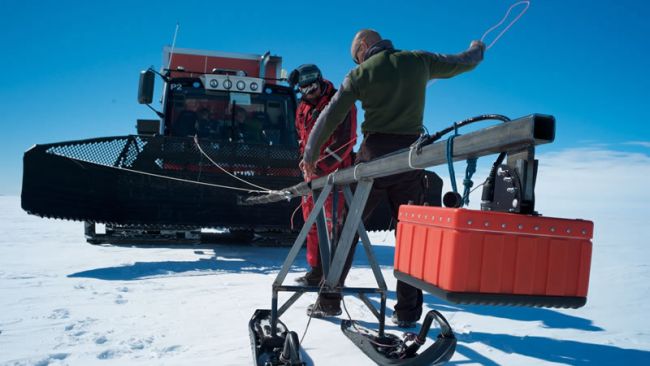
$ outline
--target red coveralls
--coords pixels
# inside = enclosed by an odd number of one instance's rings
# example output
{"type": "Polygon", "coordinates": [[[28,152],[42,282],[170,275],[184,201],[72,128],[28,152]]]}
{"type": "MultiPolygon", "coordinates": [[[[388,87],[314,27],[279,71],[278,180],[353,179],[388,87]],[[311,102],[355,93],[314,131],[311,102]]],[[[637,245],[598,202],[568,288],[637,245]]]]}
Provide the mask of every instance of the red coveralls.
{"type": "MultiPolygon", "coordinates": [[[[345,119],[337,128],[328,141],[322,146],[316,166],[317,170],[316,176],[304,177],[305,181],[310,181],[316,178],[327,175],[338,169],[350,166],[353,162],[352,153],[356,140],[356,107],[352,106],[345,119]]],[[[304,149],[310,133],[321,111],[325,108],[336,91],[332,83],[327,80],[322,80],[325,89],[320,99],[314,104],[302,98],[298,107],[295,122],[299,140],[300,155],[304,154],[304,149]]],[[[307,261],[312,268],[320,266],[317,229],[315,224],[310,229],[307,238],[307,261]]],[[[338,191],[339,196],[337,200],[337,228],[342,228],[345,204],[342,191],[338,191]]],[[[301,203],[304,221],[306,221],[314,206],[313,196],[303,196],[301,203]]],[[[332,192],[325,202],[326,221],[329,233],[332,234],[332,192]]]]}

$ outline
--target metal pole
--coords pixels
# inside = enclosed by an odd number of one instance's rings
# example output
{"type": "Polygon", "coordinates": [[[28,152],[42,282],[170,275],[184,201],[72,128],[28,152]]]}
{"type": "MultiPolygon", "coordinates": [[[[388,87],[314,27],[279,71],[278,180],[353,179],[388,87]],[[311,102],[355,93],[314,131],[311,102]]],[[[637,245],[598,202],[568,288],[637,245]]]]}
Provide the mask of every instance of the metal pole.
{"type": "MultiPolygon", "coordinates": [[[[294,197],[306,195],[310,193],[312,189],[318,189],[326,185],[328,180],[337,185],[346,185],[364,178],[377,178],[401,173],[412,170],[410,166],[420,169],[443,164],[447,162],[446,149],[446,141],[441,141],[423,147],[420,153],[406,149],[396,152],[375,160],[338,171],[328,176],[317,179],[308,183],[304,182],[266,195],[247,198],[243,204],[261,204],[275,202],[286,199],[287,195],[294,197]]],[[[534,114],[505,123],[455,137],[453,157],[454,161],[464,160],[470,157],[477,157],[509,151],[552,142],[555,136],[555,121],[554,117],[547,115],[534,114]]]]}
{"type": "MultiPolygon", "coordinates": [[[[383,275],[376,259],[372,250],[371,243],[364,225],[362,219],[358,226],[357,231],[364,248],[365,252],[378,285],[381,290],[386,291],[387,287],[383,275]]],[[[353,195],[351,190],[349,186],[344,187],[344,196],[346,201],[349,206],[352,204],[353,195]]]]}
{"type": "Polygon", "coordinates": [[[271,334],[274,335],[277,333],[278,311],[278,292],[277,290],[274,286],[272,289],[272,295],[271,316],[271,334]]]}
{"type": "MultiPolygon", "coordinates": [[[[319,211],[318,209],[319,213],[316,223],[318,236],[318,248],[320,256],[320,260],[321,268],[325,277],[329,272],[330,262],[330,252],[331,242],[327,225],[326,221],[327,219],[325,209],[325,204],[319,211]]],[[[318,192],[314,190],[313,195],[314,199],[320,196],[318,192]]]]}
{"type": "Polygon", "coordinates": [[[369,195],[373,184],[373,180],[367,179],[359,182],[356,188],[355,193],[350,206],[336,251],[332,260],[332,264],[329,275],[326,278],[325,285],[333,288],[337,286],[347,261],[347,258],[352,246],[354,238],[358,227],[369,195]]]}

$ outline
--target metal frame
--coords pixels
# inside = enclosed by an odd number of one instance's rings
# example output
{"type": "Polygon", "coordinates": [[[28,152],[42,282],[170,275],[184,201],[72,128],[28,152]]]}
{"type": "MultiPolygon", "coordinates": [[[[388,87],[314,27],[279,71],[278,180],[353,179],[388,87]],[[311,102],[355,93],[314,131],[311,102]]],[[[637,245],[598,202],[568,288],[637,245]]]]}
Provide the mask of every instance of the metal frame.
{"type": "MultiPolygon", "coordinates": [[[[278,319],[304,292],[320,292],[325,289],[329,292],[356,293],[379,320],[379,333],[383,337],[387,287],[378,265],[362,221],[363,212],[375,178],[402,173],[416,167],[420,169],[446,163],[446,143],[442,141],[422,147],[420,154],[412,149],[394,153],[375,160],[338,171],[310,182],[305,182],[268,195],[249,198],[246,204],[257,204],[275,202],[290,197],[302,196],[312,193],[316,202],[313,209],[302,228],[273,284],[272,307],[272,335],[276,332],[278,319]],[[286,276],[306,239],[308,231],[315,222],[319,233],[319,247],[325,280],[321,286],[283,286],[286,276]],[[353,240],[358,232],[377,282],[378,288],[355,288],[338,286],[348,256],[353,246],[353,240]],[[349,210],[338,242],[334,247],[328,234],[324,209],[325,200],[336,186],[342,186],[349,210]],[[379,293],[381,297],[380,308],[378,312],[367,297],[367,293],[379,293]],[[295,293],[278,309],[278,295],[281,290],[295,293]],[[348,186],[357,183],[354,195],[348,186]]],[[[454,161],[508,151],[508,164],[518,171],[522,177],[523,197],[531,212],[534,207],[534,186],[536,171],[536,162],[534,158],[534,145],[552,142],[555,136],[555,120],[552,116],[535,114],[502,124],[456,137],[453,157],[454,161]]]]}
{"type": "Polygon", "coordinates": [[[315,202],[314,207],[304,224],[282,266],[272,286],[271,328],[271,335],[276,333],[279,317],[288,309],[306,292],[338,292],[342,294],[357,294],[362,301],[379,321],[379,335],[384,336],[387,291],[387,287],[375,256],[372,250],[371,244],[362,221],[362,215],[373,184],[373,179],[366,179],[359,182],[354,193],[349,186],[342,187],[348,211],[338,244],[334,247],[328,233],[324,205],[328,195],[332,192],[337,192],[331,179],[320,192],[314,190],[313,195],[315,202]],[[325,281],[321,286],[288,286],[283,283],[300,250],[305,242],[309,231],[314,222],[317,226],[319,238],[319,248],[325,281]],[[378,286],[377,288],[354,287],[338,287],[341,278],[347,258],[353,247],[353,242],[357,233],[363,245],[378,286]],[[278,307],[278,298],[279,292],[295,292],[288,300],[278,307]],[[381,299],[378,311],[366,294],[379,294],[381,299]]]}
{"type": "Polygon", "coordinates": [[[534,191],[538,163],[535,159],[535,150],[533,145],[519,150],[508,152],[507,165],[515,170],[520,180],[521,190],[522,188],[521,196],[520,211],[521,213],[530,214],[534,213],[535,202],[534,191]]]}
{"type": "MultiPolygon", "coordinates": [[[[446,142],[441,141],[424,147],[419,152],[413,147],[374,160],[341,170],[310,182],[301,183],[269,194],[248,199],[246,204],[260,204],[273,202],[292,197],[303,196],[313,192],[316,203],[299,234],[274,283],[271,316],[271,334],[276,334],[278,319],[304,292],[319,292],[324,289],[343,294],[355,292],[379,320],[379,336],[384,337],[385,325],[386,285],[374,255],[365,229],[361,221],[364,209],[373,184],[373,179],[446,163],[446,142]],[[306,239],[308,231],[316,221],[319,232],[319,245],[326,281],[320,286],[286,286],[282,284],[299,251],[306,239]],[[349,253],[353,247],[353,241],[357,232],[366,252],[379,288],[338,287],[349,253]],[[327,233],[323,207],[327,196],[337,185],[343,187],[345,199],[349,209],[338,244],[334,249],[327,233]],[[278,310],[278,295],[280,291],[295,292],[278,310]],[[368,293],[380,293],[381,303],[378,312],[367,296],[368,293]],[[354,195],[349,186],[357,182],[354,195]]],[[[508,152],[507,165],[513,168],[521,178],[522,199],[527,206],[526,211],[534,210],[534,188],[537,166],[534,156],[535,145],[553,142],[555,135],[555,120],[553,116],[535,114],[502,124],[456,137],[453,157],[454,161],[503,152],[508,152]]],[[[433,318],[439,319],[440,326],[446,329],[438,338],[435,343],[422,353],[423,359],[413,359],[403,364],[430,364],[435,355],[435,362],[447,362],[453,353],[456,341],[449,325],[441,314],[432,311],[427,316],[422,337],[426,336],[433,318]],[[443,353],[441,347],[446,347],[443,353]]],[[[383,361],[383,355],[377,352],[363,337],[355,338],[346,333],[358,346],[376,362],[383,361]]],[[[344,320],[342,327],[344,333],[346,328],[344,320]]]]}

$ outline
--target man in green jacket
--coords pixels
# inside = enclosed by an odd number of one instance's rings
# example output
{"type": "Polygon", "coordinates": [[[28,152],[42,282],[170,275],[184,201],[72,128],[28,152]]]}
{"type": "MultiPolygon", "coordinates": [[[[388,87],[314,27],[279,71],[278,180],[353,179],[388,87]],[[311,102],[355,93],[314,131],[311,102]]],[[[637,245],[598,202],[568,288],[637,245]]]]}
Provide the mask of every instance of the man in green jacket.
{"type": "MultiPolygon", "coordinates": [[[[360,100],[365,117],[361,127],[364,138],[354,164],[362,163],[410,146],[423,130],[423,116],[426,86],[429,80],[452,77],[475,68],[483,58],[485,46],[481,41],[473,41],[468,50],[458,54],[448,55],[419,51],[397,51],[389,40],[383,40],[375,30],[363,29],[355,35],[351,48],[352,59],[359,65],[348,73],[338,91],[318,118],[307,142],[301,164],[306,174],[312,174],[321,147],[345,117],[356,100],[360,100]]],[[[364,222],[385,195],[389,199],[394,222],[397,222],[398,206],[408,202],[423,203],[424,195],[422,170],[414,170],[406,173],[375,179],[363,216],[364,222]]],[[[400,327],[414,327],[422,314],[422,291],[398,280],[397,287],[397,300],[392,319],[400,327]]]]}

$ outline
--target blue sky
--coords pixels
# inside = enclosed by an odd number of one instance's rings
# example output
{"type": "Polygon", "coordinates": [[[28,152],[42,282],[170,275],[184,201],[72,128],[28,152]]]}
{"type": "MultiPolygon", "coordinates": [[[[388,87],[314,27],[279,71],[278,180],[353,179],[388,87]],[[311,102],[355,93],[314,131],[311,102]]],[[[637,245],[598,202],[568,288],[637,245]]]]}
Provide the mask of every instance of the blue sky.
{"type": "MultiPolygon", "coordinates": [[[[134,133],[136,118],[153,118],[152,112],[135,102],[139,71],[149,66],[160,67],[162,46],[171,44],[175,23],[180,23],[177,47],[261,54],[267,50],[284,58],[284,68],[289,70],[303,63],[316,63],[336,85],[354,65],[349,56],[350,39],[358,29],[371,27],[393,42],[397,48],[450,53],[460,52],[503,16],[512,1],[427,1],[263,2],[251,1],[119,2],[21,1],[3,0],[0,16],[0,69],[4,71],[3,86],[0,90],[0,124],[3,128],[0,149],[0,194],[19,194],[22,174],[22,153],[33,144],[134,133]]],[[[557,120],[557,142],[539,148],[543,153],[575,148],[597,147],[605,151],[650,154],[650,131],[645,115],[650,99],[648,68],[649,4],[638,1],[607,1],[569,2],[556,0],[532,1],[529,10],[487,54],[483,63],[473,72],[433,84],[428,90],[425,117],[427,127],[433,131],[470,116],[486,113],[499,113],[514,117],[535,113],[553,114],[557,120]]]]}

